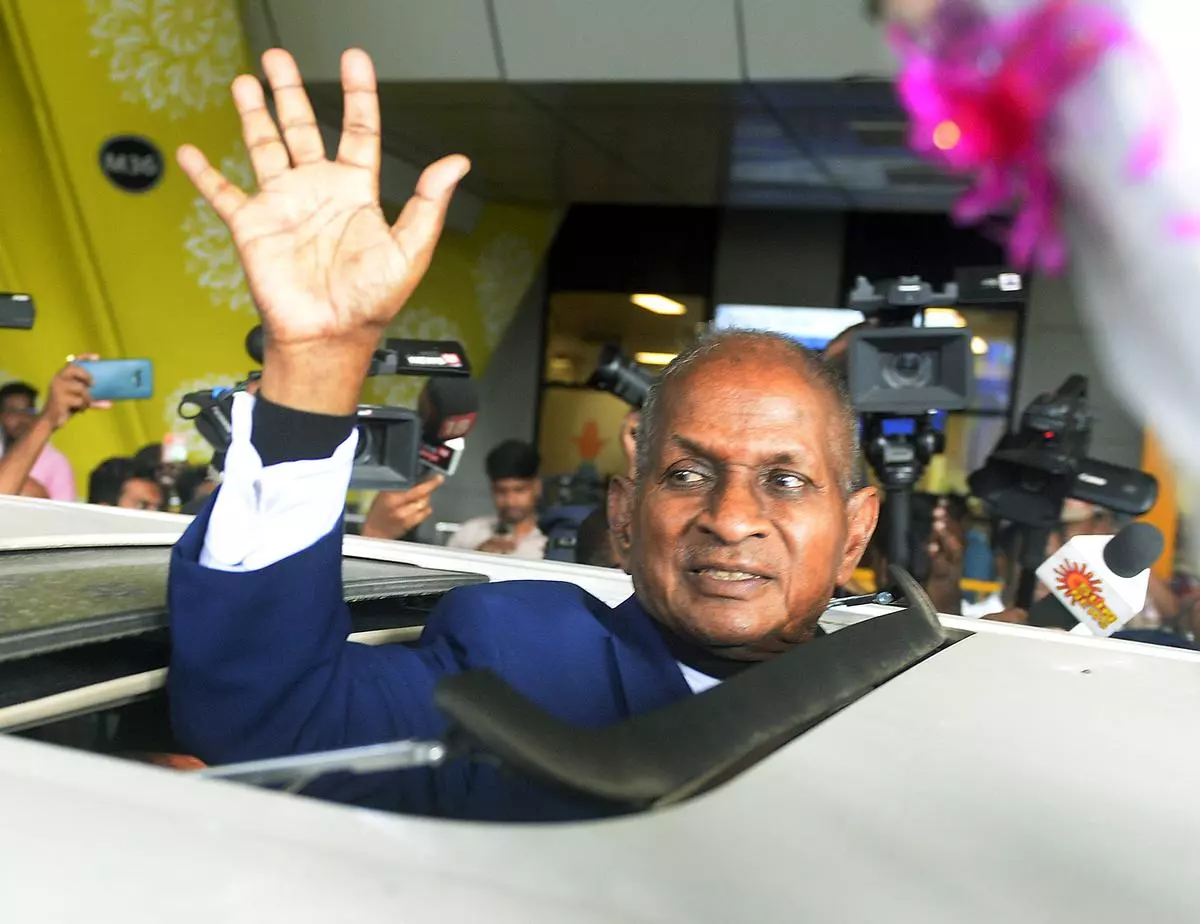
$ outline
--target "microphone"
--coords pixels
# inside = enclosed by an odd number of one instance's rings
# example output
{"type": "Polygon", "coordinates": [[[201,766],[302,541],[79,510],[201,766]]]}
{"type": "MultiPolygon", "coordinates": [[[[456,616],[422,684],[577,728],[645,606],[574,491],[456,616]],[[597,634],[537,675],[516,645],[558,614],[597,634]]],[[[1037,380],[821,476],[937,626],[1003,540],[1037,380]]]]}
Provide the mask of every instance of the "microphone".
{"type": "Polygon", "coordinates": [[[261,366],[264,360],[265,335],[262,325],[257,325],[248,333],[244,343],[246,351],[252,360],[261,366]]]}
{"type": "Polygon", "coordinates": [[[1149,569],[1164,551],[1164,540],[1161,532],[1151,524],[1140,522],[1129,525],[1115,536],[1076,536],[1037,568],[1036,575],[1052,592],[1029,609],[1029,625],[1070,629],[1077,623],[1085,625],[1095,636],[1108,637],[1119,631],[1144,609],[1149,588],[1149,569]]]}
{"type": "Polygon", "coordinates": [[[418,410],[422,423],[422,432],[419,458],[424,467],[431,471],[448,477],[454,474],[465,450],[465,438],[477,421],[479,404],[478,395],[471,380],[455,378],[430,378],[422,391],[418,404],[418,410]]]}

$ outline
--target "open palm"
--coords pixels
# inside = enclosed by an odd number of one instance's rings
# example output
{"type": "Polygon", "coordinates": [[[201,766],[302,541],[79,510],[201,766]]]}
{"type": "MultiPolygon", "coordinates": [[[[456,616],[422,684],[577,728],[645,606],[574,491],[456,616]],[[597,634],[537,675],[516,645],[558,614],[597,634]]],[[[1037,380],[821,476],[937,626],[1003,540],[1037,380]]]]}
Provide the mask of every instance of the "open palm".
{"type": "Polygon", "coordinates": [[[319,341],[375,342],[415,288],[428,267],[455,186],[470,166],[465,158],[452,155],[426,168],[412,197],[393,226],[388,226],[379,204],[380,120],[376,80],[372,62],[365,52],[351,49],[342,58],[342,79],[345,96],[343,134],[335,160],[329,159],[296,63],[288,52],[275,48],[263,55],[263,68],[273,91],[281,134],[267,107],[261,83],[250,75],[237,78],[232,90],[260,191],[251,197],[226,179],[195,147],[185,146],[178,152],[181,167],[231,230],[268,337],[275,346],[301,346],[319,341]]]}

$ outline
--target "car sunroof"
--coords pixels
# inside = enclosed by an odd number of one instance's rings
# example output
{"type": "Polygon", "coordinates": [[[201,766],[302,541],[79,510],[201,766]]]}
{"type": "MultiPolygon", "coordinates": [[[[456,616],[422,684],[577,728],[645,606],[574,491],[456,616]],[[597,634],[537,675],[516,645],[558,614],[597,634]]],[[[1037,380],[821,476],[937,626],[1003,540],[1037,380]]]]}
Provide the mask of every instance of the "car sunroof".
{"type": "MultiPolygon", "coordinates": [[[[166,621],[166,582],[171,549],[162,547],[129,547],[101,549],[75,549],[0,553],[0,661],[39,654],[79,644],[90,644],[164,628],[166,621]]],[[[458,586],[487,582],[484,575],[427,569],[409,565],[347,558],[342,565],[345,600],[356,601],[388,597],[439,594],[458,586]]]]}

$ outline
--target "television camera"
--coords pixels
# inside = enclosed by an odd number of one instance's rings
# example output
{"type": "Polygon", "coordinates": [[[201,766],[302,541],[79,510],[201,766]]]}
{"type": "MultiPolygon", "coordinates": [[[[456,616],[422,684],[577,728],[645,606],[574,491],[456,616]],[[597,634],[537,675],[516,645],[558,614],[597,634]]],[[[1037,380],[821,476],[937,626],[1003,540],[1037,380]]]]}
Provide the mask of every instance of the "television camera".
{"type": "Polygon", "coordinates": [[[596,368],[588,382],[589,387],[609,392],[629,405],[639,411],[644,404],[655,377],[642,368],[634,361],[623,354],[619,346],[610,344],[605,346],[600,353],[596,368]]]}
{"type": "Polygon", "coordinates": [[[958,288],[953,282],[939,292],[915,275],[876,285],[860,276],[848,298],[848,307],[859,311],[874,324],[855,331],[848,349],[847,381],[852,405],[862,417],[862,445],[865,458],[884,487],[888,529],[886,546],[889,563],[909,570],[912,490],[932,458],[945,450],[944,434],[934,424],[936,412],[966,409],[974,392],[970,331],[960,328],[930,328],[923,325],[925,308],[957,304],[958,288]]]}
{"type": "MultiPolygon", "coordinates": [[[[403,490],[420,480],[422,469],[452,475],[462,453],[463,439],[474,424],[478,411],[478,399],[469,381],[471,366],[463,348],[458,342],[388,339],[374,355],[367,375],[406,375],[431,376],[417,409],[360,405],[357,412],[358,443],[350,484],[351,488],[366,490],[403,490]]],[[[262,373],[254,371],[240,384],[190,393],[181,400],[179,414],[192,422],[214,451],[213,466],[220,470],[232,438],[231,416],[234,394],[250,389],[262,373]]],[[[264,339],[260,325],[248,334],[245,347],[252,360],[262,364],[264,339]]]]}
{"type": "Polygon", "coordinates": [[[1023,411],[1019,426],[1001,438],[984,466],[968,478],[972,493],[982,500],[996,520],[1009,523],[1009,564],[1021,570],[1013,605],[1027,609],[1031,603],[1036,582],[1035,572],[1044,557],[1049,536],[1060,524],[1063,504],[1069,497],[1135,517],[1147,513],[1157,500],[1158,481],[1148,473],[1088,458],[1094,420],[1088,399],[1088,379],[1081,375],[1072,375],[1054,392],[1041,394],[1023,411]]]}

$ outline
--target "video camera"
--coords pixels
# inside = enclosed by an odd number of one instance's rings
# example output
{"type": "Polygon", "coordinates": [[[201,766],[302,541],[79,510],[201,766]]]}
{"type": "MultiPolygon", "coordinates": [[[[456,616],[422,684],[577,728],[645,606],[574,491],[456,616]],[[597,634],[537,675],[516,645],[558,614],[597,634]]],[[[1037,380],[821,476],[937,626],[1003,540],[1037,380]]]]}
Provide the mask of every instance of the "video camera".
{"type": "Polygon", "coordinates": [[[969,330],[915,327],[913,321],[929,307],[955,305],[958,301],[958,285],[950,283],[940,293],[915,275],[877,286],[860,276],[848,299],[848,306],[875,320],[878,327],[856,331],[849,348],[848,383],[852,404],[862,414],[882,414],[892,416],[918,416],[934,411],[952,411],[966,409],[973,393],[972,359],[969,330]]]}
{"type": "Polygon", "coordinates": [[[655,378],[622,353],[619,347],[614,345],[607,345],[602,350],[595,370],[588,383],[590,387],[609,392],[639,411],[644,404],[655,378]]]}
{"type": "Polygon", "coordinates": [[[909,570],[911,563],[912,491],[932,458],[945,450],[945,435],[935,424],[935,413],[967,408],[973,392],[971,333],[963,329],[914,326],[927,307],[956,305],[958,288],[951,282],[940,293],[916,275],[877,285],[859,276],[847,303],[877,325],[856,330],[848,348],[848,388],[853,407],[863,417],[862,438],[863,454],[885,489],[886,550],[890,564],[909,570]]]}
{"type": "Polygon", "coordinates": [[[1118,466],[1088,457],[1094,419],[1087,398],[1088,380],[1082,375],[1072,375],[1054,392],[1040,395],[1024,410],[1019,427],[1001,439],[982,469],[969,476],[971,490],[1001,519],[1036,529],[1052,529],[1058,525],[1064,500],[1072,498],[1138,517],[1151,509],[1157,498],[1157,479],[1139,470],[1118,466]]]}
{"type": "MultiPolygon", "coordinates": [[[[374,355],[367,376],[392,375],[430,376],[416,409],[360,405],[357,412],[358,441],[350,487],[365,490],[400,490],[413,486],[425,470],[452,476],[464,451],[464,439],[478,416],[478,396],[468,380],[472,370],[463,348],[458,342],[390,339],[374,355]]],[[[259,379],[260,372],[251,372],[246,380],[233,387],[221,387],[185,395],[179,406],[180,416],[193,421],[201,434],[214,450],[214,467],[221,468],[232,439],[231,415],[234,395],[259,379]]],[[[259,325],[246,338],[246,351],[257,364],[263,361],[263,331],[259,325]]]]}
{"type": "Polygon", "coordinates": [[[1085,376],[1072,375],[1055,392],[1039,395],[1023,412],[1019,426],[1000,440],[983,467],[967,479],[972,493],[981,499],[996,520],[1010,523],[1008,556],[1012,566],[1021,568],[1014,605],[1027,609],[1032,602],[1037,568],[1043,558],[1050,533],[1060,525],[1065,500],[1072,498],[1135,517],[1147,513],[1157,500],[1158,486],[1156,478],[1143,472],[1088,457],[1094,419],[1087,398],[1088,382],[1085,376]]]}

